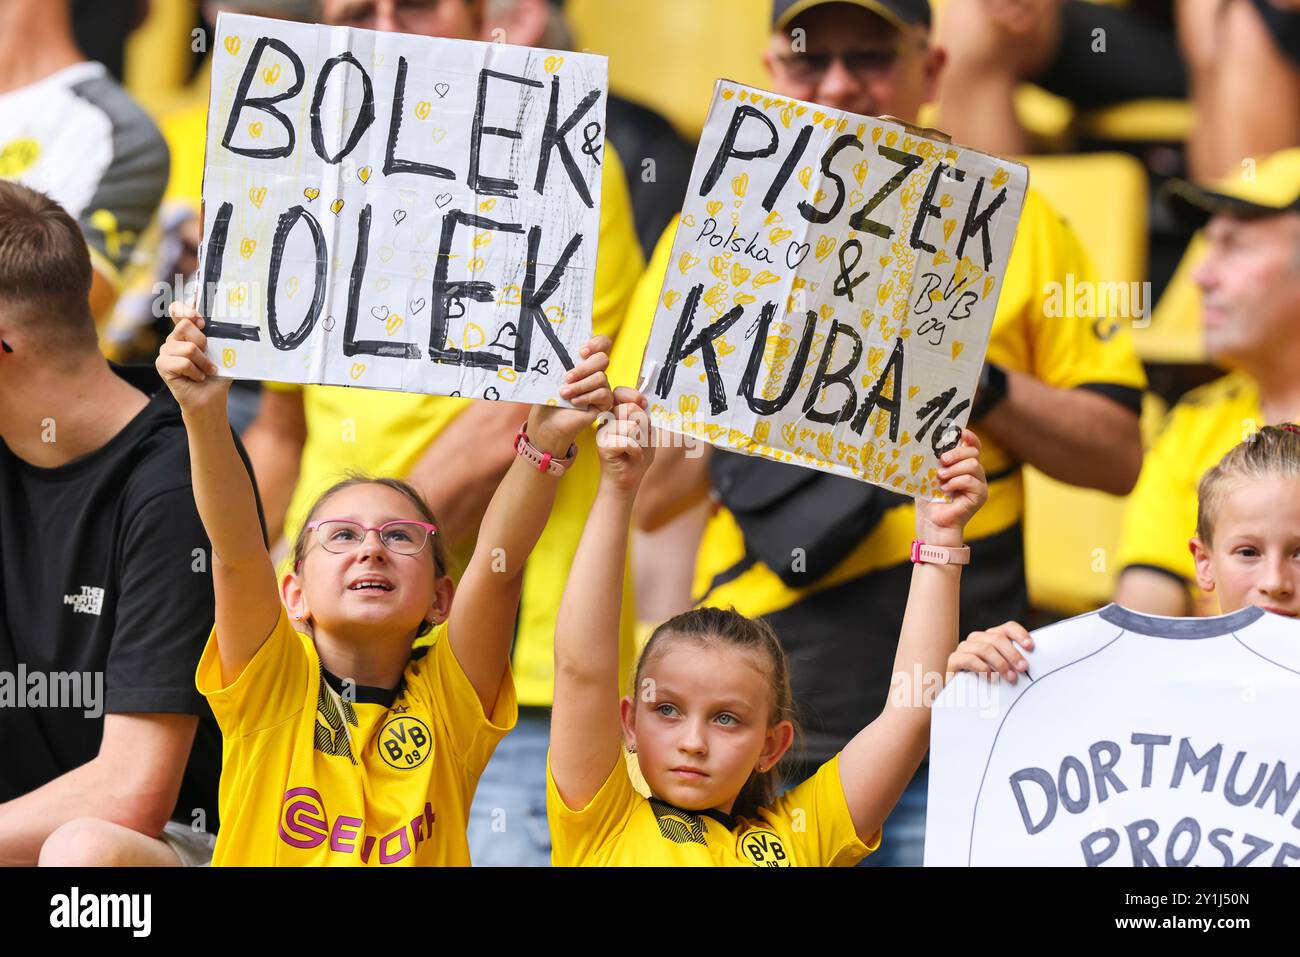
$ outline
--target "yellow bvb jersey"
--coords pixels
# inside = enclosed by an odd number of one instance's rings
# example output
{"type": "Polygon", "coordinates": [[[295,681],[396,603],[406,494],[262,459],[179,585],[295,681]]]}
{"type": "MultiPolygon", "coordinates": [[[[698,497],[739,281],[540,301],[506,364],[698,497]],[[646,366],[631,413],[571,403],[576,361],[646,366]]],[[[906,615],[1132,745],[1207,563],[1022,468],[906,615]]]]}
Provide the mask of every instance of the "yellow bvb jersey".
{"type": "Polygon", "coordinates": [[[837,756],[823,764],[815,775],[779,797],[771,807],[760,808],[754,818],[735,817],[716,810],[688,811],[637,792],[629,777],[627,762],[621,759],[586,808],[574,811],[566,806],[547,767],[547,808],[555,866],[852,866],[879,847],[880,831],[865,844],[856,833],[843,792],[837,756]]]}
{"type": "Polygon", "coordinates": [[[209,702],[223,733],[223,766],[219,795],[221,822],[213,865],[470,865],[466,833],[470,804],[480,775],[497,744],[516,722],[517,708],[512,680],[507,670],[491,715],[484,715],[479,698],[452,651],[444,624],[434,629],[432,646],[413,655],[395,692],[356,686],[345,698],[334,685],[339,681],[324,670],[311,638],[294,630],[283,607],[274,631],[235,681],[224,688],[214,628],[197,669],[197,685],[209,702]]]}
{"type": "Polygon", "coordinates": [[[1254,381],[1241,372],[1233,372],[1189,392],[1169,411],[1151,447],[1147,450],[1138,482],[1127,503],[1118,560],[1119,568],[1143,567],[1169,573],[1191,588],[1195,581],[1195,566],[1188,544],[1196,531],[1199,481],[1227,452],[1267,423],[1261,410],[1258,389],[1254,381]]]}

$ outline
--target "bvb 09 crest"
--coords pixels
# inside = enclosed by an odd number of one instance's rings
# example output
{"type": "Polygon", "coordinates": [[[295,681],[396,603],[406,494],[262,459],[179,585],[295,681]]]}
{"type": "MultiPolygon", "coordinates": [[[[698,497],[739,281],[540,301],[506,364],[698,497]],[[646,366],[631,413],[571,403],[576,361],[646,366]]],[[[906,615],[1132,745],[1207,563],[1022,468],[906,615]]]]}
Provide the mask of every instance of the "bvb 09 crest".
{"type": "Polygon", "coordinates": [[[378,746],[381,757],[391,767],[401,770],[413,769],[424,763],[433,749],[430,729],[421,719],[408,714],[402,714],[393,718],[386,723],[380,733],[378,746]]]}
{"type": "Polygon", "coordinates": [[[763,828],[751,828],[743,833],[739,839],[739,850],[742,857],[756,866],[773,867],[791,867],[792,862],[779,836],[773,831],[763,828]]]}

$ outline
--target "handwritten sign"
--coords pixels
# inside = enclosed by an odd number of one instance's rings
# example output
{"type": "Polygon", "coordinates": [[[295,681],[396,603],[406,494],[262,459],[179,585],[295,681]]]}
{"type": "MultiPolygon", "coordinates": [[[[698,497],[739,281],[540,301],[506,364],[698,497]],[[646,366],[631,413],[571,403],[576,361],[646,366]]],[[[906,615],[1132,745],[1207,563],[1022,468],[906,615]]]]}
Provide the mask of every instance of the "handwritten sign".
{"type": "Polygon", "coordinates": [[[937,497],[936,458],[958,442],[976,385],[1027,182],[1025,167],[933,139],[897,123],[830,109],[719,80],[704,131],[642,367],[655,425],[734,450],[856,477],[908,494],[937,497]]]}
{"type": "Polygon", "coordinates": [[[229,377],[344,385],[542,403],[552,399],[583,342],[590,337],[604,136],[607,60],[593,55],[302,24],[223,13],[218,20],[213,62],[204,188],[203,304],[211,357],[229,377]]]}
{"type": "Polygon", "coordinates": [[[1251,608],[1218,618],[1176,619],[1143,616],[1115,605],[1035,632],[1027,679],[996,684],[990,698],[986,678],[959,674],[936,700],[933,715],[925,853],[926,865],[1227,866],[1300,866],[1300,671],[1300,622],[1251,608]]]}

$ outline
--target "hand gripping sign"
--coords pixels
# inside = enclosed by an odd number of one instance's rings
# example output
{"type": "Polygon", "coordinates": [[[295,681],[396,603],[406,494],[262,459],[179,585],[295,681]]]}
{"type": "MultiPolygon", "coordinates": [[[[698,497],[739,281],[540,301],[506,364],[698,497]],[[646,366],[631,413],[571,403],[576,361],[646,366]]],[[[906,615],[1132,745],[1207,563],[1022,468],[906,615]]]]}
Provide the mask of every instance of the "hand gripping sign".
{"type": "Polygon", "coordinates": [[[211,357],[228,377],[343,385],[532,402],[551,402],[579,347],[589,338],[601,190],[607,61],[594,55],[329,27],[222,14],[214,48],[204,186],[203,309],[211,357]]]}
{"type": "Polygon", "coordinates": [[[721,447],[858,478],[907,494],[938,497],[937,456],[957,444],[976,386],[1027,183],[1025,167],[957,146],[899,122],[837,111],[723,80],[717,83],[642,366],[652,419],[658,427],[700,437],[721,447]]]}

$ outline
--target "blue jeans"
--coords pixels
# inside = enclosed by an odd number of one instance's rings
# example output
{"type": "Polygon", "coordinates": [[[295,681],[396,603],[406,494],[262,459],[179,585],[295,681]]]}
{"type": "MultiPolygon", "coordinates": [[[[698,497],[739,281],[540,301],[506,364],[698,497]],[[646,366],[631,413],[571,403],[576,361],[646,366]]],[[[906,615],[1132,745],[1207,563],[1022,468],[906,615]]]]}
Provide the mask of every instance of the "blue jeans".
{"type": "Polygon", "coordinates": [[[889,867],[894,866],[919,867],[923,865],[923,858],[928,782],[928,762],[921,765],[884,824],[880,848],[863,860],[859,866],[889,867]]]}
{"type": "Polygon", "coordinates": [[[550,726],[549,709],[522,709],[516,727],[502,739],[480,778],[469,816],[468,839],[472,864],[476,866],[551,866],[551,844],[546,812],[546,761],[550,726]]]}

